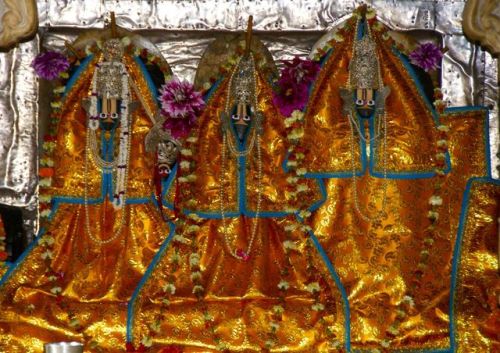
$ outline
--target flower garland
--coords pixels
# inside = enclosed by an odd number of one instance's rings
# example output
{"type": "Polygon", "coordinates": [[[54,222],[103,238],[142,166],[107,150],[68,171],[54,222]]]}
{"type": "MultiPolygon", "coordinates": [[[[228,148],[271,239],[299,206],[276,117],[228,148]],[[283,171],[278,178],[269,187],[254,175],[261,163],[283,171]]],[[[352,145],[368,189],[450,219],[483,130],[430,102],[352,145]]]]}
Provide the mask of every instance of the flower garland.
{"type": "MultiPolygon", "coordinates": [[[[148,332],[142,336],[139,346],[135,348],[132,342],[127,342],[126,347],[128,353],[145,352],[153,345],[153,339],[160,331],[160,325],[171,302],[171,298],[176,292],[176,277],[173,273],[182,261],[188,261],[190,270],[190,277],[193,287],[192,292],[197,298],[203,317],[205,328],[210,331],[217,350],[224,352],[229,352],[227,344],[223,342],[215,330],[214,319],[203,300],[205,289],[202,282],[203,272],[200,266],[201,257],[198,244],[194,241],[195,235],[200,229],[200,223],[204,220],[194,214],[190,214],[187,216],[178,218],[176,232],[173,238],[173,243],[177,247],[170,256],[169,261],[172,265],[172,271],[167,277],[162,287],[163,292],[162,305],[153,322],[148,325],[148,332]],[[181,258],[182,248],[190,253],[187,259],[181,258]]],[[[283,243],[286,257],[285,265],[282,270],[282,277],[277,285],[281,293],[279,304],[273,306],[269,328],[268,337],[262,349],[267,353],[277,342],[277,334],[285,309],[285,293],[291,288],[287,279],[291,266],[290,255],[292,251],[299,251],[290,236],[293,231],[298,230],[306,233],[311,230],[310,226],[295,224],[285,226],[286,238],[283,243]]],[[[180,152],[178,185],[176,195],[182,199],[188,208],[196,208],[197,200],[193,197],[192,188],[185,187],[196,180],[196,163],[194,157],[198,138],[192,135],[185,140],[180,152]]],[[[321,314],[320,321],[325,328],[325,333],[330,339],[330,346],[336,348],[340,347],[340,342],[334,338],[332,333],[323,317],[328,312],[326,308],[331,301],[323,304],[319,293],[326,281],[316,281],[317,272],[312,263],[310,252],[312,245],[308,239],[307,246],[309,250],[308,263],[308,272],[310,280],[306,287],[307,291],[314,295],[315,301],[311,306],[312,310],[321,314]]],[[[235,55],[234,59],[220,69],[221,74],[231,73],[240,58],[235,55]]],[[[302,137],[303,129],[296,124],[294,133],[288,136],[289,140],[296,142],[302,137]]],[[[301,121],[303,112],[294,112],[292,120],[284,120],[288,128],[292,127],[293,123],[301,121]]],[[[297,195],[309,189],[307,185],[301,186],[297,183],[299,178],[292,177],[297,185],[297,195]]],[[[168,352],[182,352],[182,348],[175,346],[171,346],[164,349],[168,352]]],[[[298,213],[303,218],[310,216],[310,211],[304,210],[298,213]]],[[[204,89],[208,92],[210,85],[205,84],[204,89]]],[[[212,78],[209,80],[213,84],[216,80],[212,78]]],[[[243,46],[241,46],[241,55],[243,52],[243,46]]],[[[256,63],[259,56],[255,56],[256,63]]]]}
{"type": "MultiPolygon", "coordinates": [[[[87,55],[98,54],[101,50],[98,43],[86,47],[85,50],[71,50],[67,55],[67,60],[70,64],[65,71],[59,72],[59,76],[55,78],[55,88],[53,89],[54,97],[51,103],[52,110],[50,115],[48,129],[42,144],[42,157],[40,158],[39,179],[39,197],[40,227],[43,228],[46,224],[51,212],[51,202],[52,200],[50,187],[52,186],[54,171],[54,161],[53,157],[57,139],[59,123],[61,119],[61,110],[63,98],[66,89],[66,85],[71,68],[80,65],[80,60],[87,55]]],[[[170,77],[170,70],[167,64],[158,56],[151,53],[146,49],[138,48],[131,44],[129,39],[126,37],[121,40],[125,44],[124,51],[126,54],[139,57],[148,65],[157,65],[166,78],[170,77]]]]}
{"type": "MultiPolygon", "coordinates": [[[[387,330],[388,337],[395,338],[400,332],[400,327],[404,320],[407,316],[415,313],[416,305],[414,300],[422,285],[422,279],[425,272],[428,268],[428,264],[433,245],[435,241],[439,236],[437,229],[440,217],[440,210],[443,205],[443,199],[441,195],[443,185],[446,174],[446,155],[448,151],[448,136],[449,128],[445,125],[437,125],[438,137],[435,159],[435,174],[433,188],[434,191],[428,201],[429,208],[427,214],[429,222],[424,232],[425,236],[422,242],[419,259],[413,274],[415,279],[410,283],[407,293],[397,307],[395,320],[387,330]]],[[[435,100],[434,104],[439,115],[444,112],[445,105],[442,99],[443,96],[440,88],[434,88],[434,95],[435,100]]],[[[391,341],[389,338],[383,341],[384,347],[388,347],[391,341]]]]}
{"type": "MultiPolygon", "coordinates": [[[[427,217],[429,221],[426,231],[426,236],[423,241],[419,259],[415,272],[416,280],[412,283],[408,294],[404,296],[396,310],[396,317],[386,333],[392,338],[399,334],[400,326],[407,315],[415,311],[415,303],[413,297],[420,287],[423,274],[427,267],[430,251],[434,242],[439,216],[439,210],[442,206],[443,200],[440,194],[446,172],[447,133],[448,127],[440,124],[437,128],[439,136],[436,147],[435,166],[436,178],[433,187],[434,193],[429,199],[427,217]]],[[[304,120],[304,114],[303,109],[294,109],[285,119],[285,123],[288,133],[287,137],[290,144],[288,151],[290,156],[287,162],[287,167],[296,174],[286,178],[291,188],[287,191],[292,198],[296,199],[300,192],[307,188],[303,176],[307,171],[301,166],[305,156],[305,148],[300,145],[300,141],[304,134],[303,126],[304,120]]],[[[362,9],[358,8],[354,13],[352,21],[348,21],[334,32],[332,38],[324,48],[318,50],[313,59],[318,61],[325,56],[329,49],[335,46],[335,42],[342,42],[352,28],[355,21],[360,18],[362,9]]],[[[389,29],[375,18],[375,11],[371,9],[366,9],[365,17],[371,27],[381,35],[382,39],[390,44],[401,52],[407,51],[403,44],[395,41],[389,34],[389,29]]],[[[411,62],[429,71],[438,67],[438,61],[442,56],[442,52],[438,53],[428,45],[420,50],[432,51],[431,56],[424,58],[429,61],[422,63],[411,62]]],[[[440,88],[434,90],[435,106],[438,113],[442,114],[446,104],[442,100],[442,94],[440,88]]],[[[390,347],[391,339],[385,339],[381,341],[382,351],[390,347]]],[[[311,215],[309,211],[301,210],[298,215],[304,219],[311,215]]],[[[371,353],[381,353],[381,349],[373,349],[371,353]]],[[[289,98],[290,102],[298,102],[301,100],[289,98]]],[[[287,105],[284,113],[290,112],[287,105]]],[[[339,341],[335,348],[341,346],[339,341]]],[[[302,92],[299,88],[296,92],[302,92]]],[[[297,103],[298,108],[302,106],[297,103]]]]}
{"type": "MultiPolygon", "coordinates": [[[[215,318],[209,311],[207,305],[204,301],[205,291],[203,284],[203,271],[200,265],[201,258],[200,249],[196,241],[195,235],[200,229],[200,224],[204,220],[193,213],[178,221],[178,227],[173,238],[174,248],[168,260],[171,265],[170,271],[162,285],[162,294],[160,310],[155,316],[153,322],[148,325],[148,332],[142,336],[139,346],[135,349],[133,343],[128,341],[126,347],[128,353],[146,352],[152,347],[154,338],[160,333],[161,323],[165,318],[165,314],[168,309],[177,289],[175,285],[177,278],[175,272],[181,267],[181,263],[187,262],[190,270],[190,277],[192,285],[192,293],[197,297],[200,310],[203,314],[204,326],[211,334],[217,350],[226,353],[230,352],[228,346],[217,333],[214,323],[215,318]],[[186,257],[182,257],[180,253],[190,253],[186,257]]],[[[279,343],[277,335],[286,310],[286,293],[292,288],[289,281],[290,271],[293,267],[290,257],[293,252],[299,253],[299,248],[291,236],[294,231],[307,232],[310,228],[295,222],[291,222],[284,227],[286,237],[282,244],[284,249],[285,257],[284,265],[281,269],[281,280],[276,284],[280,292],[277,304],[273,306],[271,310],[267,338],[262,348],[262,352],[268,352],[279,343]]],[[[307,284],[304,289],[313,296],[314,300],[310,309],[318,315],[318,321],[322,326],[330,348],[336,349],[340,348],[341,343],[329,326],[324,317],[330,312],[329,307],[335,305],[326,280],[315,267],[312,257],[313,244],[309,238],[306,242],[307,270],[307,284]]],[[[177,346],[170,346],[165,348],[166,352],[183,352],[182,348],[177,346]]]]}
{"type": "MultiPolygon", "coordinates": [[[[54,155],[58,133],[59,122],[63,119],[61,110],[67,81],[71,69],[81,64],[80,60],[86,56],[100,53],[99,43],[86,47],[85,51],[72,48],[66,57],[69,65],[65,64],[62,54],[55,55],[51,54],[52,60],[45,60],[42,54],[37,57],[32,64],[36,72],[41,78],[54,80],[55,84],[53,91],[54,95],[51,105],[52,110],[50,116],[48,128],[42,144],[42,155],[40,159],[39,176],[39,197],[40,229],[45,229],[49,222],[52,206],[52,187],[54,172],[54,155]],[[56,77],[55,72],[59,73],[56,77]]],[[[68,325],[76,331],[83,334],[85,340],[90,342],[91,348],[100,349],[95,342],[83,332],[83,328],[75,313],[71,311],[63,300],[62,289],[64,285],[64,273],[52,270],[52,261],[54,257],[54,249],[55,239],[51,233],[47,232],[40,239],[38,244],[42,247],[41,257],[45,264],[45,275],[50,284],[49,292],[54,295],[56,303],[63,309],[67,311],[67,317],[68,325]]],[[[135,56],[139,56],[147,65],[155,65],[159,67],[165,77],[170,77],[170,71],[165,62],[158,56],[149,53],[147,49],[137,48],[131,44],[129,39],[126,37],[121,40],[125,45],[124,53],[135,56]]],[[[29,304],[28,311],[34,310],[34,304],[29,304]]],[[[0,248],[3,243],[0,237],[0,248]]]]}

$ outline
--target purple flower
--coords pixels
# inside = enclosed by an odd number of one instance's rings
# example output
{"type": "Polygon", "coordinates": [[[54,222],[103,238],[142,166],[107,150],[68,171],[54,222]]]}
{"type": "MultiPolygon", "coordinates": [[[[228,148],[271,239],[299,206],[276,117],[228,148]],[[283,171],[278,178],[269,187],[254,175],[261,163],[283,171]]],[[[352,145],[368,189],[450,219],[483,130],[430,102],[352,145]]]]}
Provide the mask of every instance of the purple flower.
{"type": "Polygon", "coordinates": [[[443,54],[439,48],[435,44],[428,42],[429,43],[424,43],[411,52],[409,56],[411,63],[422,68],[427,72],[435,70],[440,66],[440,62],[443,56],[443,54]]]}
{"type": "Polygon", "coordinates": [[[169,129],[174,138],[182,138],[186,136],[194,125],[205,104],[201,94],[195,90],[193,85],[186,81],[179,81],[176,77],[170,81],[164,84],[160,89],[161,112],[167,118],[163,126],[165,129],[169,129]]]}
{"type": "Polygon", "coordinates": [[[313,61],[309,59],[303,59],[297,56],[296,56],[290,61],[283,61],[285,67],[282,69],[281,76],[283,78],[291,79],[298,84],[309,84],[315,79],[317,75],[320,70],[320,66],[318,62],[313,61]]]}
{"type": "Polygon", "coordinates": [[[68,69],[70,65],[68,59],[62,54],[57,52],[51,51],[47,51],[49,52],[41,53],[32,61],[31,65],[34,69],[37,75],[42,78],[48,80],[52,80],[58,77],[60,73],[64,72],[68,69]]]}
{"type": "Polygon", "coordinates": [[[308,98],[308,84],[303,82],[298,84],[297,82],[290,77],[281,77],[278,81],[278,92],[273,92],[273,103],[279,107],[281,114],[287,117],[291,115],[294,110],[302,110],[305,108],[308,98]]]}
{"type": "Polygon", "coordinates": [[[283,61],[284,65],[285,65],[281,72],[281,76],[277,83],[278,87],[277,92],[273,92],[273,101],[279,108],[281,113],[285,116],[290,116],[294,110],[302,110],[305,108],[308,98],[308,88],[310,84],[316,77],[320,69],[319,63],[308,59],[302,59],[296,56],[293,60],[287,61],[283,61]]]}

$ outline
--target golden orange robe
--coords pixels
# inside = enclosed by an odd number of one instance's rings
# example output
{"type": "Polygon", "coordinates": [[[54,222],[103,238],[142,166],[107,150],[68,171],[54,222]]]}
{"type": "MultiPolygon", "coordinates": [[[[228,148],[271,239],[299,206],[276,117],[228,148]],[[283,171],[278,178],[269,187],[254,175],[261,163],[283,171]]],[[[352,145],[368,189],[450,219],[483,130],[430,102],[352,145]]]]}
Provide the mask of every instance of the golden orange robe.
{"type": "MultiPolygon", "coordinates": [[[[215,87],[195,131],[186,143],[192,140],[192,148],[183,153],[190,157],[185,170],[182,158],[177,180],[178,208],[182,213],[176,223],[177,227],[169,245],[162,249],[154,261],[130,306],[128,339],[136,347],[149,339],[153,353],[170,346],[175,346],[185,352],[215,352],[221,343],[230,352],[292,351],[297,352],[342,352],[346,334],[344,325],[346,313],[336,281],[336,277],[315,238],[297,219],[295,213],[303,205],[314,210],[323,200],[318,183],[310,181],[307,189],[298,200],[287,197],[287,174],[283,171],[282,164],[286,149],[284,119],[271,101],[272,93],[270,86],[262,76],[257,76],[258,109],[263,112],[263,133],[261,137],[263,174],[262,178],[263,198],[258,218],[256,218],[256,204],[258,189],[258,169],[255,145],[251,154],[245,157],[234,157],[228,152],[224,188],[226,197],[225,210],[228,232],[227,236],[232,248],[247,249],[254,222],[259,222],[249,261],[240,261],[230,255],[225,244],[220,205],[221,144],[222,140],[220,115],[225,106],[229,78],[222,79],[215,87]],[[205,290],[202,300],[197,299],[190,276],[190,257],[195,252],[200,254],[201,282],[205,290]],[[314,297],[307,289],[312,277],[321,284],[320,296],[326,310],[320,312],[313,310],[314,297]],[[271,347],[266,347],[266,341],[272,329],[273,307],[282,303],[284,310],[271,347]],[[164,286],[170,283],[175,284],[175,293],[168,298],[168,306],[161,302],[166,297],[164,286]],[[297,249],[290,252],[287,274],[283,270],[288,266],[284,241],[292,242],[297,249]],[[277,287],[281,280],[286,280],[290,287],[280,302],[281,290],[277,287]],[[191,159],[196,163],[194,169],[190,171],[191,159]],[[203,314],[212,317],[208,325],[203,314]],[[306,258],[309,252],[312,258],[310,263],[306,258]],[[189,222],[190,217],[197,220],[194,224],[189,222]]],[[[229,133],[227,138],[238,140],[233,133],[229,133]]]]}
{"type": "MultiPolygon", "coordinates": [[[[51,191],[53,204],[50,222],[17,262],[12,264],[0,283],[0,351],[7,353],[42,353],[44,343],[62,341],[77,341],[85,343],[85,352],[120,352],[124,350],[127,302],[150,261],[169,231],[168,226],[164,223],[152,198],[153,159],[145,155],[144,138],[152,125],[143,105],[131,114],[130,134],[131,138],[130,161],[127,190],[127,205],[116,211],[111,203],[114,190],[112,177],[90,162],[88,170],[88,212],[90,225],[88,233],[85,226],[84,183],[84,162],[87,116],[82,107],[82,99],[90,95],[92,78],[98,57],[87,57],[82,63],[68,83],[62,106],[62,116],[58,129],[54,158],[54,173],[51,191]],[[43,257],[46,250],[43,244],[49,239],[53,239],[53,258],[49,260],[50,268],[63,278],[56,282],[62,291],[62,304],[57,303],[55,293],[50,291],[56,285],[47,277],[49,267],[43,257]],[[96,239],[106,240],[118,233],[116,240],[101,245],[90,238],[89,233],[96,239]],[[125,212],[123,229],[119,229],[122,212],[125,212]]],[[[130,79],[137,87],[143,102],[151,112],[157,110],[155,95],[146,80],[147,72],[140,63],[131,56],[125,55],[124,60],[130,79]]],[[[108,148],[118,148],[117,132],[114,140],[107,143],[108,148]]],[[[140,99],[131,87],[131,101],[140,99]]],[[[100,128],[97,133],[98,141],[101,135],[100,128]]]]}
{"type": "MultiPolygon", "coordinates": [[[[376,43],[383,83],[391,88],[385,107],[388,121],[387,218],[377,222],[367,223],[361,219],[354,207],[351,158],[355,159],[357,177],[358,203],[372,215],[382,208],[383,171],[381,150],[374,141],[368,150],[360,138],[352,156],[350,146],[350,132],[348,118],[342,114],[342,102],[339,89],[346,86],[354,36],[352,29],[340,42],[333,43],[311,92],[311,96],[304,117],[304,136],[299,142],[305,157],[296,168],[306,168],[306,177],[326,180],[327,200],[311,218],[309,223],[329,257],[346,291],[350,315],[346,319],[350,332],[346,346],[348,352],[452,352],[496,352],[498,345],[498,311],[493,304],[494,270],[499,267],[494,244],[498,236],[495,230],[499,204],[493,200],[498,193],[498,182],[490,179],[487,109],[470,107],[449,109],[439,116],[425,97],[417,77],[404,57],[383,38],[380,32],[372,28],[373,39],[376,43]],[[447,175],[443,176],[443,185],[439,194],[443,200],[430,254],[424,254],[424,241],[430,236],[426,229],[430,223],[427,216],[429,198],[434,195],[436,156],[439,133],[436,127],[439,123],[449,126],[448,146],[449,156],[445,156],[447,175]],[[471,226],[468,235],[460,236],[459,219],[480,216],[482,226],[471,226]],[[475,292],[484,306],[463,304],[458,298],[466,297],[471,301],[475,292]],[[463,245],[466,238],[480,241],[473,249],[463,245]],[[466,208],[477,192],[481,201],[477,206],[466,208]],[[422,255],[428,256],[427,265],[421,269],[417,267],[422,255]],[[410,310],[405,302],[409,297],[413,304],[410,310]],[[414,291],[409,290],[417,279],[419,283],[414,291]],[[421,279],[416,277],[416,271],[421,271],[421,279]],[[477,276],[469,275],[473,268],[477,276]]],[[[364,133],[373,132],[376,123],[372,117],[364,133]]],[[[346,24],[354,29],[355,18],[346,24]]]]}

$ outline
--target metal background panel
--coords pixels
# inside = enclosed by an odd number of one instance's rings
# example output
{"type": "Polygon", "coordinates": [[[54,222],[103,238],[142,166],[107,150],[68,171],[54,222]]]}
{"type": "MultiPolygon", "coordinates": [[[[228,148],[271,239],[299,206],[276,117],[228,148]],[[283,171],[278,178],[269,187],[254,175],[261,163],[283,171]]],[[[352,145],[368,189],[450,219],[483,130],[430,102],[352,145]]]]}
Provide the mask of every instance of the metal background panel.
{"type": "MultiPolygon", "coordinates": [[[[499,139],[498,132],[498,96],[496,60],[466,39],[462,34],[461,17],[465,1],[357,0],[206,0],[197,1],[156,0],[38,0],[40,26],[39,37],[7,53],[0,53],[0,202],[22,206],[29,210],[36,210],[37,146],[38,125],[42,131],[49,111],[50,94],[37,95],[38,84],[29,63],[38,52],[40,41],[43,48],[62,49],[65,40],[72,40],[85,28],[100,28],[109,17],[110,10],[115,12],[118,25],[137,31],[157,45],[178,76],[189,81],[193,81],[197,65],[208,43],[225,32],[245,30],[248,16],[254,15],[254,29],[278,62],[296,55],[307,56],[314,44],[330,29],[347,18],[354,8],[365,3],[375,8],[382,21],[397,30],[406,31],[423,29],[434,30],[440,34],[447,49],[442,65],[442,85],[445,99],[450,106],[473,105],[485,105],[491,108],[490,129],[493,166],[498,165],[497,151],[499,139]],[[40,110],[36,102],[40,99],[40,110]]],[[[50,92],[50,87],[43,83],[43,92],[50,92]]],[[[497,169],[493,168],[494,174],[498,178],[497,169]]],[[[37,218],[31,212],[31,221],[37,218]]]]}

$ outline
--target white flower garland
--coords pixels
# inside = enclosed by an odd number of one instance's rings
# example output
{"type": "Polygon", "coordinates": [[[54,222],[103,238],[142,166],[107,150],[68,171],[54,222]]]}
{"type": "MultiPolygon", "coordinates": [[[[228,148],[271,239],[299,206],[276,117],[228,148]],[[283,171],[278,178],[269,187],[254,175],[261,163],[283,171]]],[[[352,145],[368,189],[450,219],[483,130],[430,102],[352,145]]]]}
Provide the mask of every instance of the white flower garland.
{"type": "MultiPolygon", "coordinates": [[[[99,125],[98,100],[97,81],[98,74],[106,67],[111,66],[119,66],[121,77],[121,97],[122,102],[120,108],[120,141],[116,169],[116,178],[113,204],[115,208],[123,208],[126,198],[126,191],[128,175],[129,150],[130,145],[129,124],[129,106],[130,98],[128,76],[125,65],[120,62],[105,62],[98,66],[94,73],[92,81],[92,94],[90,98],[90,105],[88,121],[88,128],[90,133],[98,129],[99,125]]],[[[96,151],[92,151],[95,156],[99,155],[96,151]]]]}

